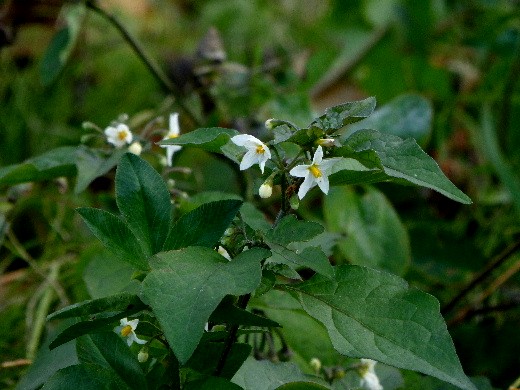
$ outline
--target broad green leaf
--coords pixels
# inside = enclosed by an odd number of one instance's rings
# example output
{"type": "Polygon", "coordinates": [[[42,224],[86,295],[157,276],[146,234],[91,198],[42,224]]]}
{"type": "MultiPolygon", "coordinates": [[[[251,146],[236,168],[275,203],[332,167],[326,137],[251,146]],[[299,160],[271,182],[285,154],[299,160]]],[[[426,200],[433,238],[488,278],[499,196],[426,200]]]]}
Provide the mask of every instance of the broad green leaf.
{"type": "Polygon", "coordinates": [[[228,143],[231,137],[240,134],[237,130],[224,128],[214,127],[216,128],[200,128],[188,133],[180,135],[179,137],[165,140],[159,142],[159,145],[175,145],[192,146],[211,152],[218,153],[222,153],[221,147],[228,143]]]}
{"type": "Polygon", "coordinates": [[[261,231],[265,232],[271,228],[271,224],[267,221],[265,215],[259,210],[250,202],[245,202],[240,209],[240,215],[243,221],[252,229],[256,231],[261,231]]]}
{"type": "Polygon", "coordinates": [[[122,155],[125,151],[125,149],[116,149],[111,153],[107,155],[107,153],[101,150],[90,149],[85,147],[81,147],[77,149],[76,158],[77,177],[74,190],[76,194],[85,190],[95,178],[102,176],[116,166],[122,155]]]}
{"type": "Polygon", "coordinates": [[[71,54],[79,36],[81,25],[84,19],[86,12],[85,6],[82,2],[77,4],[68,4],[62,9],[62,13],[65,15],[66,25],[59,30],[52,39],[43,56],[40,67],[40,73],[42,82],[45,86],[51,84],[60,74],[68,60],[71,54]]]}
{"type": "MultiPolygon", "coordinates": [[[[54,373],[63,368],[79,363],[76,352],[75,342],[71,341],[51,350],[49,348],[50,341],[55,337],[55,334],[48,336],[41,346],[34,360],[25,374],[17,384],[15,390],[35,390],[40,388],[54,373]]],[[[57,330],[58,333],[71,325],[72,321],[68,320],[59,324],[57,330]]]]}
{"type": "Polygon", "coordinates": [[[132,388],[146,389],[147,386],[144,374],[135,354],[130,349],[120,336],[113,332],[105,332],[101,333],[93,334],[83,336],[78,339],[76,345],[78,357],[79,361],[83,364],[96,364],[112,370],[119,376],[122,381],[132,388]]]}
{"type": "Polygon", "coordinates": [[[404,274],[411,261],[411,249],[407,232],[390,202],[377,190],[371,187],[366,187],[364,195],[360,195],[350,187],[337,187],[332,189],[324,200],[324,216],[330,231],[341,233],[341,237],[338,242],[338,248],[346,259],[353,264],[386,270],[399,275],[404,274]]]}
{"type": "Polygon", "coordinates": [[[299,369],[294,363],[276,363],[266,360],[258,361],[251,357],[249,357],[232,379],[232,382],[240,386],[245,390],[275,390],[281,385],[292,382],[300,381],[307,382],[311,382],[299,369]]]}
{"type": "Polygon", "coordinates": [[[51,314],[47,317],[47,321],[63,318],[77,317],[96,314],[107,311],[118,311],[141,310],[145,309],[146,307],[139,298],[135,295],[127,293],[123,293],[98,299],[85,301],[66,307],[51,314]]]}
{"type": "Polygon", "coordinates": [[[360,101],[349,102],[338,105],[327,109],[323,115],[315,119],[308,128],[316,127],[323,130],[328,134],[333,133],[348,124],[358,121],[371,115],[375,108],[376,104],[376,100],[373,96],[360,101]]]}
{"type": "Polygon", "coordinates": [[[75,161],[76,152],[77,148],[66,146],[60,147],[40,155],[27,160],[25,162],[0,168],[0,185],[9,185],[27,182],[47,180],[63,176],[73,176],[76,174],[75,161]]]}
{"type": "MultiPolygon", "coordinates": [[[[332,168],[329,180],[331,185],[362,184],[374,183],[389,180],[388,176],[384,173],[383,168],[377,156],[373,151],[356,153],[356,158],[342,157],[338,158],[332,168]]],[[[342,151],[342,147],[336,152],[341,153],[342,151]]]]}
{"type": "Polygon", "coordinates": [[[251,292],[259,285],[261,277],[261,269],[260,262],[271,254],[268,250],[257,248],[253,248],[240,254],[231,261],[227,260],[210,248],[198,247],[188,247],[181,250],[161,253],[155,256],[151,261],[152,270],[144,280],[142,284],[143,299],[151,306],[164,331],[168,342],[181,364],[185,363],[193,353],[204,331],[204,327],[211,314],[223,298],[227,295],[243,295],[251,292]]]}
{"type": "Polygon", "coordinates": [[[111,252],[118,256],[118,258],[128,263],[138,269],[145,271],[149,269],[146,257],[141,247],[138,243],[134,235],[127,225],[121,218],[101,209],[87,208],[80,208],[76,210],[81,216],[91,231],[104,245],[111,252]]]}
{"type": "MultiPolygon", "coordinates": [[[[211,375],[215,370],[224,350],[224,342],[208,342],[199,344],[199,345],[184,367],[188,367],[204,375],[211,375]]],[[[234,343],[232,347],[220,376],[227,379],[231,379],[251,353],[252,349],[251,345],[242,343],[234,343]]]]}
{"type": "MultiPolygon", "coordinates": [[[[432,189],[444,195],[453,200],[466,204],[471,203],[471,199],[456,187],[443,173],[436,162],[418,146],[414,139],[408,139],[404,140],[398,137],[373,130],[360,130],[349,137],[342,148],[338,152],[343,153],[343,157],[364,158],[366,153],[371,151],[376,153],[387,177],[386,180],[414,184],[432,189]]],[[[334,184],[344,184],[335,181],[334,184]]]]}
{"type": "Polygon", "coordinates": [[[43,386],[42,390],[68,390],[72,389],[91,390],[97,390],[101,389],[108,390],[128,390],[133,389],[126,385],[114,371],[101,365],[93,364],[81,364],[67,367],[60,370],[53,375],[43,386]]]}
{"type": "Polygon", "coordinates": [[[146,256],[152,255],[161,251],[166,240],[172,221],[172,215],[170,195],[165,183],[157,171],[145,161],[134,154],[126,153],[121,159],[116,174],[116,199],[118,207],[126,222],[138,241],[146,256]]]}
{"type": "Polygon", "coordinates": [[[229,226],[242,204],[242,200],[236,200],[232,199],[206,203],[190,212],[183,215],[172,227],[163,248],[164,251],[191,246],[204,246],[211,247],[215,245],[229,226]]]}
{"type": "Polygon", "coordinates": [[[351,134],[359,130],[366,129],[373,129],[381,132],[398,136],[402,138],[413,138],[420,144],[424,144],[430,133],[433,114],[433,109],[430,102],[425,98],[420,95],[414,94],[405,94],[397,97],[387,104],[378,109],[367,118],[354,124],[348,126],[345,131],[345,134],[351,134]]]}
{"type": "Polygon", "coordinates": [[[409,288],[404,280],[396,276],[367,268],[349,265],[335,267],[335,276],[333,280],[317,275],[298,285],[284,285],[286,289],[296,294],[305,310],[312,316],[324,324],[328,330],[333,345],[341,353],[351,357],[370,358],[396,367],[418,371],[438,378],[464,389],[475,390],[474,386],[464,374],[445,324],[439,310],[439,303],[435,298],[418,290],[409,288]]]}
{"type": "Polygon", "coordinates": [[[215,324],[220,324],[241,325],[253,327],[280,327],[279,324],[265,317],[260,316],[240,308],[234,305],[230,297],[226,297],[217,307],[210,317],[210,321],[215,324]]]}
{"type": "Polygon", "coordinates": [[[244,200],[240,196],[235,194],[217,191],[203,191],[205,192],[200,192],[193,195],[188,198],[183,198],[179,199],[178,210],[182,214],[189,212],[202,205],[206,203],[215,202],[225,200],[244,200]]]}
{"type": "Polygon", "coordinates": [[[113,313],[102,313],[92,316],[87,320],[78,322],[70,326],[56,336],[49,346],[51,350],[71,340],[90,333],[96,333],[110,331],[114,328],[114,323],[121,319],[136,313],[143,309],[139,308],[136,308],[115,314],[113,313]]]}

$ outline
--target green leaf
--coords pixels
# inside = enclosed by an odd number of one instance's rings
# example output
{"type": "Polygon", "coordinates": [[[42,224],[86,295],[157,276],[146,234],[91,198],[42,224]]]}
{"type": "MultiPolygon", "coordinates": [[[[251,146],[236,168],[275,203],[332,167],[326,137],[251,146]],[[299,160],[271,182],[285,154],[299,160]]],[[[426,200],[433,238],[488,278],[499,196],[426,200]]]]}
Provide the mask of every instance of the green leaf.
{"type": "Polygon", "coordinates": [[[249,357],[232,379],[232,382],[240,386],[245,390],[273,390],[286,383],[301,381],[306,382],[311,382],[299,369],[294,363],[274,363],[266,360],[258,361],[251,357],[249,357]]]}
{"type": "Polygon", "coordinates": [[[386,270],[402,276],[411,262],[411,251],[409,239],[407,232],[390,202],[385,197],[382,193],[371,187],[366,187],[366,192],[362,195],[358,194],[355,190],[349,187],[337,187],[332,189],[324,200],[324,215],[328,226],[328,230],[341,233],[342,237],[338,242],[338,248],[346,259],[353,264],[386,270]]]}
{"type": "Polygon", "coordinates": [[[258,248],[253,248],[240,254],[231,261],[225,259],[215,251],[209,248],[197,247],[188,247],[181,250],[162,253],[155,256],[151,261],[152,270],[144,280],[142,284],[143,297],[152,308],[164,331],[168,342],[181,364],[185,363],[194,351],[204,331],[204,326],[211,314],[223,298],[227,295],[243,295],[251,292],[259,285],[261,277],[260,261],[269,256],[269,251],[258,248]]]}
{"type": "Polygon", "coordinates": [[[396,367],[418,371],[438,378],[465,389],[474,390],[474,386],[464,374],[445,324],[439,312],[439,303],[434,297],[415,289],[411,289],[403,279],[383,272],[351,265],[335,267],[335,276],[333,280],[317,275],[298,285],[285,285],[286,289],[297,295],[303,307],[308,313],[326,326],[334,346],[339,352],[351,357],[370,358],[396,367]]]}
{"type": "Polygon", "coordinates": [[[172,227],[163,248],[164,251],[191,246],[204,246],[211,247],[215,245],[229,226],[240,208],[243,201],[232,199],[206,203],[188,213],[184,214],[172,227]]]}
{"type": "Polygon", "coordinates": [[[377,130],[383,133],[391,134],[403,138],[414,138],[418,143],[423,144],[430,135],[433,113],[433,109],[431,103],[427,99],[420,95],[414,94],[405,94],[397,97],[377,110],[369,117],[347,127],[344,134],[350,134],[363,129],[372,129],[377,130]]]}
{"type": "Polygon", "coordinates": [[[302,250],[296,249],[291,249],[287,247],[290,243],[308,241],[324,231],[323,226],[315,222],[298,221],[294,215],[284,217],[272,230],[266,232],[266,242],[272,250],[273,256],[267,261],[271,263],[285,264],[293,268],[304,267],[310,268],[319,273],[332,277],[333,271],[327,257],[319,247],[309,247],[302,250]]]}
{"type": "Polygon", "coordinates": [[[116,173],[116,200],[119,209],[130,229],[134,234],[147,257],[161,251],[166,240],[172,221],[172,215],[170,195],[165,183],[157,171],[149,164],[134,154],[126,153],[121,160],[116,173]]]}
{"type": "Polygon", "coordinates": [[[222,153],[221,147],[228,143],[231,137],[240,134],[237,130],[224,128],[214,127],[216,128],[200,128],[188,133],[180,135],[179,137],[165,140],[158,143],[162,146],[167,145],[175,145],[192,146],[211,152],[222,153]]]}
{"type": "Polygon", "coordinates": [[[241,390],[241,387],[235,384],[228,381],[227,379],[219,377],[212,377],[214,376],[202,379],[187,383],[185,389],[188,390],[241,390]]]}
{"type": "MultiPolygon", "coordinates": [[[[342,148],[337,151],[345,156],[361,160],[366,157],[367,152],[372,151],[376,153],[384,170],[386,180],[414,184],[435,190],[453,200],[466,204],[471,204],[471,199],[456,187],[443,173],[436,162],[419,147],[413,138],[404,140],[398,137],[373,130],[360,130],[349,137],[342,148]]],[[[331,175],[331,183],[336,184],[343,184],[333,180],[335,175],[331,175]]]]}
{"type": "Polygon", "coordinates": [[[250,202],[245,202],[240,209],[240,215],[243,221],[252,229],[256,231],[261,231],[265,232],[271,228],[271,224],[267,221],[265,215],[259,210],[250,202]]]}
{"type": "Polygon", "coordinates": [[[51,350],[69,341],[84,335],[91,333],[111,331],[113,328],[114,323],[120,319],[136,313],[142,309],[136,308],[138,309],[132,309],[115,314],[111,313],[101,313],[95,316],[93,316],[88,320],[79,322],[70,326],[56,336],[49,346],[51,350]]]}
{"type": "Polygon", "coordinates": [[[78,358],[82,364],[96,364],[111,369],[131,388],[147,389],[147,385],[144,373],[138,361],[136,356],[119,336],[113,332],[105,332],[103,333],[91,334],[80,337],[77,341],[77,350],[78,358]]]}
{"type": "Polygon", "coordinates": [[[68,390],[72,389],[91,390],[97,390],[101,389],[108,390],[130,390],[131,388],[126,385],[114,371],[100,365],[94,364],[82,364],[67,367],[56,372],[43,386],[42,390],[68,390]]]}
{"type": "Polygon", "coordinates": [[[78,4],[68,4],[63,8],[62,12],[65,16],[67,24],[59,30],[53,37],[43,56],[40,67],[40,74],[43,85],[48,85],[55,81],[62,71],[64,66],[67,62],[71,54],[79,36],[81,24],[82,24],[86,13],[84,4],[80,3],[78,4]]]}
{"type": "Polygon", "coordinates": [[[118,311],[141,310],[145,309],[146,307],[139,298],[135,295],[127,293],[122,293],[98,299],[85,301],[68,306],[51,314],[47,318],[48,321],[58,319],[91,315],[107,311],[118,311]]]}
{"type": "Polygon", "coordinates": [[[299,381],[300,382],[293,382],[285,384],[281,386],[277,387],[277,390],[325,390],[330,389],[330,387],[322,385],[315,383],[299,381]]]}
{"type": "Polygon", "coordinates": [[[281,327],[278,323],[267,318],[257,315],[235,306],[230,298],[231,297],[226,297],[217,307],[210,317],[210,321],[215,324],[220,324],[241,325],[253,327],[281,327]]]}
{"type": "Polygon", "coordinates": [[[328,135],[340,129],[346,125],[360,120],[367,117],[372,114],[376,105],[376,100],[374,97],[370,97],[361,101],[347,102],[327,109],[324,114],[313,121],[309,127],[309,128],[314,127],[324,130],[328,135]]]}
{"type": "Polygon", "coordinates": [[[116,149],[106,156],[106,152],[99,150],[83,147],[77,148],[76,159],[77,177],[74,191],[77,194],[85,190],[93,180],[105,174],[115,167],[126,149],[116,149]]]}
{"type": "Polygon", "coordinates": [[[76,210],[82,217],[85,222],[94,235],[102,242],[104,246],[121,260],[126,262],[139,269],[145,271],[150,268],[146,260],[146,256],[129,227],[119,217],[101,209],[87,208],[80,208],[76,210]]]}
{"type": "Polygon", "coordinates": [[[0,168],[0,185],[6,184],[9,185],[27,182],[47,180],[63,176],[73,176],[76,174],[75,161],[76,152],[77,148],[67,146],[54,149],[43,154],[27,160],[20,164],[12,165],[0,168]]]}

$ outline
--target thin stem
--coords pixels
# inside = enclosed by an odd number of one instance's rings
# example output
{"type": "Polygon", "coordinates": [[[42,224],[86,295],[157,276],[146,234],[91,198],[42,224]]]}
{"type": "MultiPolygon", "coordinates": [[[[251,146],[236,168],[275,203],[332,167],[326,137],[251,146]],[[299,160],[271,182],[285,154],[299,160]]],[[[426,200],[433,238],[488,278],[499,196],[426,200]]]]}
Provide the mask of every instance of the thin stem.
{"type": "Polygon", "coordinates": [[[156,63],[145,53],[144,49],[140,44],[114,15],[108,13],[97,5],[95,0],[90,0],[86,2],[86,6],[103,17],[113,25],[118,31],[158,82],[163,90],[175,97],[179,106],[195,125],[199,126],[200,122],[195,115],[183,102],[181,93],[169,79],[165,75],[156,63]]]}
{"type": "Polygon", "coordinates": [[[518,250],[520,249],[520,241],[518,241],[511,245],[493,259],[481,273],[475,276],[473,280],[464,288],[450,301],[442,308],[441,313],[445,314],[453,310],[458,303],[471,291],[480,284],[491,275],[493,271],[501,265],[518,250]]]}
{"type": "MultiPolygon", "coordinates": [[[[237,335],[239,327],[238,325],[234,325],[229,327],[229,331],[228,336],[225,341],[224,348],[216,367],[214,373],[215,376],[219,376],[221,375],[233,345],[236,340],[237,335]]],[[[238,302],[238,308],[245,309],[251,297],[251,294],[247,294],[239,297],[238,302]]]]}

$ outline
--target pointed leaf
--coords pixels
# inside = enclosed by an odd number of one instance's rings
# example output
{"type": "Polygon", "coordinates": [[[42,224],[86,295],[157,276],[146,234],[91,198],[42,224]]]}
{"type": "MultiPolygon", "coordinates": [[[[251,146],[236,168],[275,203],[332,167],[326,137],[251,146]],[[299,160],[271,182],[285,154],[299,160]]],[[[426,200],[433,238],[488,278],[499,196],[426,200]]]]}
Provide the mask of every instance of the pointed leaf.
{"type": "MultiPolygon", "coordinates": [[[[435,190],[453,200],[467,204],[471,203],[471,199],[456,187],[443,173],[436,162],[418,146],[414,139],[408,139],[404,140],[398,137],[373,130],[360,130],[349,137],[340,151],[344,157],[356,158],[366,156],[366,151],[372,151],[376,153],[383,167],[387,180],[414,184],[435,190]]],[[[334,180],[332,174],[330,182],[334,180]]],[[[340,184],[336,180],[334,184],[340,184]]]]}
{"type": "Polygon", "coordinates": [[[287,245],[293,242],[307,241],[324,231],[323,226],[316,222],[300,221],[293,215],[289,215],[280,220],[280,222],[271,230],[266,233],[266,238],[270,241],[283,245],[287,245]]]}
{"type": "Polygon", "coordinates": [[[113,332],[104,332],[100,333],[87,335],[80,337],[77,341],[77,350],[78,358],[82,364],[98,364],[114,371],[120,378],[123,381],[132,388],[147,389],[144,373],[137,359],[137,357],[130,349],[120,336],[113,332]]]}
{"type": "Polygon", "coordinates": [[[196,147],[210,152],[221,153],[221,147],[228,143],[231,137],[240,134],[237,130],[224,128],[200,128],[186,134],[181,135],[178,137],[161,141],[158,145],[179,145],[196,147]]]}
{"type": "Polygon", "coordinates": [[[92,208],[80,208],[76,210],[81,216],[93,234],[103,243],[105,247],[120,259],[130,264],[136,268],[144,271],[150,269],[146,260],[146,256],[143,252],[134,235],[125,222],[118,217],[104,210],[92,208]]]}
{"type": "Polygon", "coordinates": [[[122,293],[98,299],[85,301],[68,306],[51,314],[47,318],[48,321],[56,319],[85,316],[99,313],[107,311],[118,311],[141,310],[145,309],[146,307],[136,295],[127,293],[122,293]]]}
{"type": "Polygon", "coordinates": [[[107,155],[107,153],[101,150],[91,149],[85,147],[81,147],[77,149],[76,158],[77,177],[74,190],[76,194],[85,190],[90,184],[96,178],[104,175],[114,167],[116,166],[125,151],[124,149],[116,149],[111,153],[107,155]]]}
{"type": "Polygon", "coordinates": [[[172,220],[170,195],[165,183],[157,171],[149,164],[134,154],[126,153],[121,159],[116,174],[116,199],[120,212],[137,239],[146,256],[152,255],[161,251],[167,236],[172,220]]]}
{"type": "Polygon", "coordinates": [[[188,247],[181,250],[161,253],[155,256],[151,261],[152,270],[144,280],[142,284],[143,297],[152,308],[164,331],[169,344],[180,362],[184,364],[193,353],[204,331],[204,327],[211,314],[223,298],[227,295],[243,295],[251,292],[260,284],[261,272],[260,262],[271,254],[268,250],[257,248],[253,248],[228,261],[212,249],[200,247],[188,247]]]}
{"type": "Polygon", "coordinates": [[[77,147],[66,146],[55,149],[27,160],[25,162],[0,168],[0,185],[6,184],[10,185],[27,182],[47,180],[63,176],[72,176],[76,174],[75,161],[77,147]]]}
{"type": "Polygon", "coordinates": [[[360,101],[348,102],[327,109],[325,113],[316,119],[311,123],[310,127],[316,127],[323,130],[329,134],[334,132],[340,129],[346,125],[360,120],[367,117],[372,114],[376,105],[376,100],[373,96],[360,101]]]}
{"type": "Polygon", "coordinates": [[[210,317],[210,321],[215,324],[220,324],[241,325],[253,327],[280,327],[280,325],[274,321],[262,316],[260,316],[240,308],[234,305],[231,299],[224,299],[215,310],[210,317]]]}
{"type": "Polygon", "coordinates": [[[280,264],[284,264],[292,268],[293,270],[301,268],[308,268],[328,277],[332,277],[334,272],[332,267],[327,257],[319,247],[309,247],[302,250],[294,249],[294,250],[273,242],[267,241],[273,255],[268,259],[268,263],[280,264]]]}
{"type": "Polygon", "coordinates": [[[351,357],[370,358],[396,367],[418,371],[431,375],[465,389],[475,390],[474,386],[464,374],[445,324],[440,314],[438,301],[433,297],[418,290],[409,288],[406,282],[398,277],[371,269],[354,266],[336,266],[334,281],[317,274],[299,285],[285,285],[286,289],[296,293],[304,309],[326,326],[334,346],[339,352],[351,357]]]}
{"type": "Polygon", "coordinates": [[[173,226],[164,245],[163,251],[181,248],[191,246],[204,246],[211,247],[215,245],[229,226],[240,208],[243,201],[232,199],[206,203],[182,216],[173,226]]]}

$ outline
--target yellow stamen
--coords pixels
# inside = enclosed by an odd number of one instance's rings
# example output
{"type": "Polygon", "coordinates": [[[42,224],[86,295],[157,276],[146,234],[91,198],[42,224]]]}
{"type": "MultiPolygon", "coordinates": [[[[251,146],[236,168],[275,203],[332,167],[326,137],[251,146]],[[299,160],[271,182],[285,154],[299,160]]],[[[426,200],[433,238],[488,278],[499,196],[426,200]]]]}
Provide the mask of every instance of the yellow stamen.
{"type": "Polygon", "coordinates": [[[127,136],[127,132],[123,130],[120,131],[119,130],[117,136],[119,140],[123,141],[125,140],[127,136]]]}
{"type": "Polygon", "coordinates": [[[318,166],[317,166],[313,164],[308,168],[311,173],[312,173],[315,178],[319,178],[322,177],[322,173],[318,166]]]}
{"type": "Polygon", "coordinates": [[[171,139],[179,137],[179,135],[175,134],[170,134],[166,137],[169,139],[171,139]]]}
{"type": "Polygon", "coordinates": [[[256,153],[259,154],[264,154],[265,150],[263,146],[262,145],[258,145],[256,148],[256,153]]]}
{"type": "Polygon", "coordinates": [[[123,337],[126,337],[131,334],[132,330],[132,327],[130,325],[126,325],[126,326],[122,328],[121,332],[120,332],[123,337]]]}

